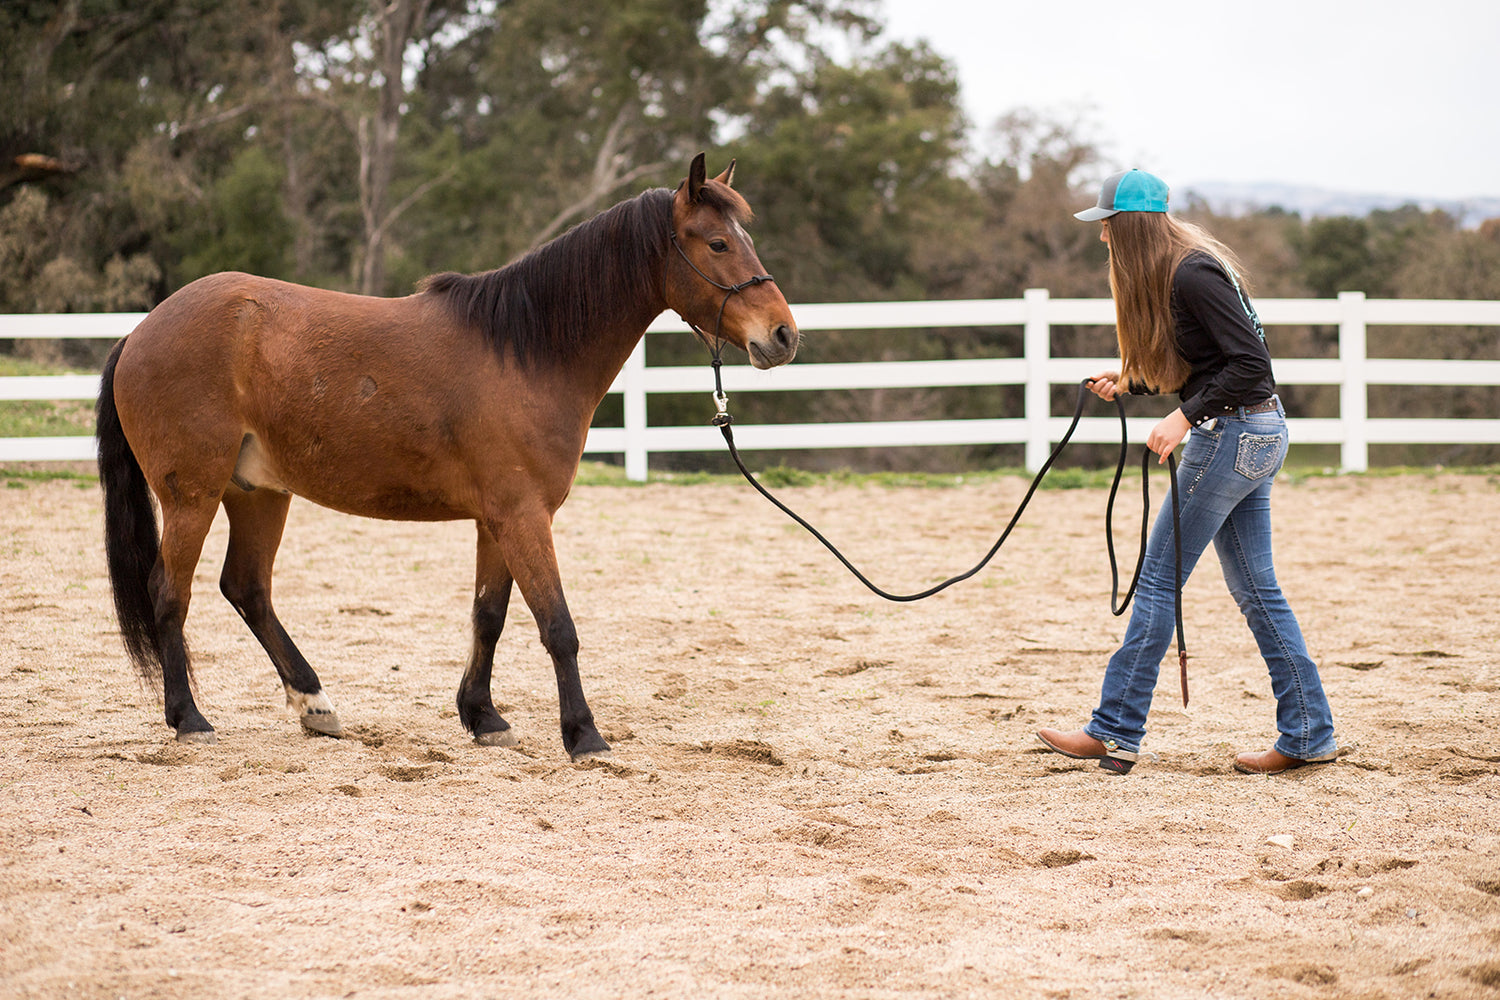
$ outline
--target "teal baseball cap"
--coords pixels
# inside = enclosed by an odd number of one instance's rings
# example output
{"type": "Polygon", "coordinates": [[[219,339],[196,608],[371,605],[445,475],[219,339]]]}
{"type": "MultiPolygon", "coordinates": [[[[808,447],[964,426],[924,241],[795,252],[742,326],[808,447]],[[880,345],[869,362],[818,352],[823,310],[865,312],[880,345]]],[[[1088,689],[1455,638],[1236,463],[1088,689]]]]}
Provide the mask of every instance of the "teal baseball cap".
{"type": "Polygon", "coordinates": [[[1097,206],[1075,213],[1075,218],[1086,222],[1100,220],[1121,212],[1154,212],[1163,213],[1167,211],[1169,189],[1166,183],[1154,175],[1138,169],[1131,169],[1111,174],[1103,183],[1097,206]]]}

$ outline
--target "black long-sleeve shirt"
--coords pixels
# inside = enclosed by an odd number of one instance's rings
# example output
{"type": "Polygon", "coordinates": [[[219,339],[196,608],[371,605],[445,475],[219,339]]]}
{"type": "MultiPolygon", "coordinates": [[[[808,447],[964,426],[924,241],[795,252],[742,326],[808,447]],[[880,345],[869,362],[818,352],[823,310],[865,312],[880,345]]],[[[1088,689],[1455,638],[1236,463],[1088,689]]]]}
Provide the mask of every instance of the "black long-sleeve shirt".
{"type": "Polygon", "coordinates": [[[1171,301],[1178,350],[1191,367],[1191,374],[1178,392],[1182,412],[1193,426],[1235,407],[1257,404],[1274,394],[1276,385],[1261,323],[1252,306],[1218,259],[1206,252],[1196,250],[1182,261],[1174,276],[1171,301]]]}

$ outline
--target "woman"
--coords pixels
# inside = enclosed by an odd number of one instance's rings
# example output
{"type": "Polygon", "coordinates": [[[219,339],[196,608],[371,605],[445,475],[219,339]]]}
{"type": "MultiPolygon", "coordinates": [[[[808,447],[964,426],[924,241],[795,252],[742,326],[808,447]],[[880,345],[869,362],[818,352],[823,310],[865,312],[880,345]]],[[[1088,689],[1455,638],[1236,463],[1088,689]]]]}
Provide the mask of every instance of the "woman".
{"type": "MultiPolygon", "coordinates": [[[[1271,675],[1279,737],[1270,751],[1237,755],[1237,771],[1268,775],[1334,760],[1337,752],[1330,707],[1296,620],[1276,580],[1272,560],[1269,494],[1289,448],[1284,411],[1276,395],[1270,359],[1259,320],[1246,294],[1235,255],[1202,229],[1167,215],[1168,188],[1159,178],[1137,169],[1115,173],[1105,181],[1097,207],[1075,214],[1080,221],[1102,221],[1101,240],[1110,247],[1110,284],[1116,305],[1121,370],[1101,373],[1091,381],[1092,391],[1106,401],[1128,391],[1177,391],[1181,404],[1152,429],[1146,444],[1163,461],[1192,429],[1178,473],[1183,580],[1212,540],[1230,590],[1249,625],[1271,675]]],[[[1072,757],[1095,759],[1110,773],[1126,774],[1138,757],[1159,667],[1175,629],[1176,568],[1170,505],[1164,503],[1151,534],[1125,638],[1106,668],[1099,705],[1083,729],[1067,732],[1043,728],[1037,735],[1050,750],[1072,757]]]]}

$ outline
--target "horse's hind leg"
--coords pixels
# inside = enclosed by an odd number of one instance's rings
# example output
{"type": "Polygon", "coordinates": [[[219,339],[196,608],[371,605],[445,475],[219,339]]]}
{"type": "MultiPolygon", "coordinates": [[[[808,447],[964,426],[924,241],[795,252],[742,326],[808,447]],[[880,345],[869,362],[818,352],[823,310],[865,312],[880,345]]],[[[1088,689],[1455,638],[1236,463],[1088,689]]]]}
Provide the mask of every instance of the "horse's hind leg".
{"type": "Polygon", "coordinates": [[[194,572],[217,506],[213,501],[192,504],[180,500],[176,477],[168,475],[162,507],[163,521],[159,556],[149,578],[162,672],[162,684],[166,722],[175,729],[178,742],[216,743],[214,728],[197,709],[192,691],[191,667],[183,630],[190,600],[194,572]]]}
{"type": "Polygon", "coordinates": [[[248,491],[230,485],[222,500],[230,525],[228,549],[219,589],[240,615],[272,660],[285,686],[288,706],[298,714],[303,727],[311,732],[333,736],[342,735],[341,723],[317,676],[288,635],[274,611],[271,598],[271,578],[275,556],[280,543],[291,499],[290,495],[267,489],[248,491]]]}
{"type": "Polygon", "coordinates": [[[479,531],[473,618],[473,636],[470,657],[457,694],[457,706],[462,724],[480,745],[511,746],[518,742],[508,722],[501,717],[493,705],[491,686],[494,652],[506,618],[513,580],[496,541],[481,527],[479,531]]]}

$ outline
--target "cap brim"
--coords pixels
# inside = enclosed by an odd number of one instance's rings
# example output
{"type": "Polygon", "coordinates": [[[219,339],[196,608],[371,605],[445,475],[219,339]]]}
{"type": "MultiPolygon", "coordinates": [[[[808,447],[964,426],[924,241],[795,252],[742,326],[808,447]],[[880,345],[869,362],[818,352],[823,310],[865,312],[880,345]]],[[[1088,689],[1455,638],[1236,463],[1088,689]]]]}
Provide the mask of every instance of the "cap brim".
{"type": "Polygon", "coordinates": [[[1117,214],[1117,210],[1103,208],[1096,206],[1074,214],[1074,217],[1081,221],[1088,222],[1097,221],[1111,216],[1117,214]]]}

